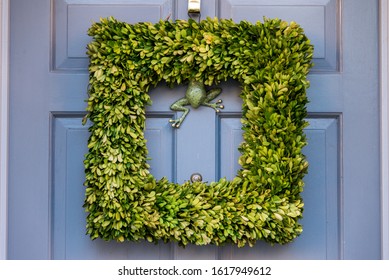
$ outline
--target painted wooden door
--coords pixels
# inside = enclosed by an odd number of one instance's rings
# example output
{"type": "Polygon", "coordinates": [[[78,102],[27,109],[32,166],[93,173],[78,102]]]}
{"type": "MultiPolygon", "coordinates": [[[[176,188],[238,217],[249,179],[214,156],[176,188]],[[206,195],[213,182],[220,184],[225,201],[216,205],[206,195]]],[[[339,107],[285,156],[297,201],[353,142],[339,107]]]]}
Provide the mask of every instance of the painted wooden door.
{"type": "MultiPolygon", "coordinates": [[[[84,175],[83,162],[88,136],[87,126],[82,126],[81,120],[85,113],[88,80],[86,46],[90,39],[86,34],[87,28],[101,17],[112,16],[131,23],[164,19],[187,18],[187,1],[183,0],[11,0],[11,25],[9,195],[8,258],[15,259],[286,259],[375,259],[380,257],[378,89],[378,26],[378,1],[370,0],[219,0],[202,1],[201,17],[231,18],[236,21],[245,20],[254,21],[276,17],[300,23],[315,46],[314,67],[309,77],[311,84],[309,91],[309,126],[306,130],[309,143],[305,150],[310,166],[304,193],[305,209],[303,221],[304,231],[292,244],[271,246],[261,242],[252,248],[201,246],[189,246],[183,250],[175,244],[125,243],[106,242],[101,240],[92,241],[85,234],[85,214],[82,207],[84,196],[84,175]]],[[[213,181],[222,176],[233,177],[237,169],[238,145],[241,141],[239,84],[233,80],[221,84],[225,110],[219,115],[209,108],[193,109],[179,130],[171,129],[168,121],[174,114],[169,109],[170,104],[184,95],[185,86],[170,89],[162,84],[150,92],[154,105],[148,109],[146,132],[151,159],[151,170],[156,177],[167,176],[171,181],[184,182],[195,172],[201,173],[205,181],[213,181]]]]}

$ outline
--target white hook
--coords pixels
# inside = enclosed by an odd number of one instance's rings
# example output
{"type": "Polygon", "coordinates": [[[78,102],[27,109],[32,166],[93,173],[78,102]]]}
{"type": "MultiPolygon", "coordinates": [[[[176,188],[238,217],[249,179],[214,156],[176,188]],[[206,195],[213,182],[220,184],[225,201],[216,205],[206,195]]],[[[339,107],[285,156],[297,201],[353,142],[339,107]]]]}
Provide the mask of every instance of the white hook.
{"type": "Polygon", "coordinates": [[[197,18],[198,20],[199,21],[200,21],[201,13],[200,11],[201,7],[201,0],[188,0],[188,16],[193,19],[197,18]]]}

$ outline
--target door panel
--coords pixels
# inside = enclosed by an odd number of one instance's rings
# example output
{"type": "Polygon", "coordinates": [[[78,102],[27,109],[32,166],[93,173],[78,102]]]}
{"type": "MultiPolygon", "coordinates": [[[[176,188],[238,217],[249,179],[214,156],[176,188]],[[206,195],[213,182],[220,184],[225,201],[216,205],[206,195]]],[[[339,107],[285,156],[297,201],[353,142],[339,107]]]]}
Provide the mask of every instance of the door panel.
{"type": "Polygon", "coordinates": [[[132,23],[147,21],[156,22],[161,19],[165,19],[172,15],[172,10],[173,0],[150,0],[144,1],[122,0],[103,1],[101,0],[51,0],[52,9],[51,13],[52,21],[52,57],[53,62],[52,69],[58,71],[85,71],[88,67],[88,59],[86,55],[86,46],[90,40],[87,31],[93,22],[98,22],[100,18],[112,16],[120,20],[132,23]]]}
{"type": "MultiPolygon", "coordinates": [[[[122,244],[97,240],[92,241],[85,233],[85,224],[86,214],[82,207],[85,189],[81,187],[83,183],[83,160],[87,150],[86,144],[89,136],[88,127],[81,125],[82,115],[78,114],[60,114],[53,115],[53,159],[53,198],[52,211],[53,215],[52,222],[53,226],[52,237],[52,254],[55,259],[126,259],[130,258],[151,259],[170,259],[172,254],[170,245],[162,243],[156,246],[147,242],[143,242],[122,244]]],[[[153,158],[163,157],[163,161],[153,162],[151,167],[156,177],[160,175],[173,174],[171,166],[164,164],[165,160],[171,163],[172,155],[172,136],[161,128],[161,122],[163,122],[162,128],[165,127],[165,119],[148,118],[147,123],[148,128],[145,133],[153,143],[148,147],[153,158]],[[164,146],[168,148],[161,152],[160,146],[164,146]]]]}
{"type": "Polygon", "coordinates": [[[175,181],[176,174],[175,169],[175,134],[170,127],[166,125],[173,115],[157,113],[156,114],[147,114],[145,137],[147,140],[147,146],[150,158],[150,171],[157,180],[158,180],[164,177],[171,181],[175,181]]]}
{"type": "Polygon", "coordinates": [[[240,155],[238,149],[239,145],[242,141],[242,134],[240,118],[240,114],[222,114],[218,120],[218,133],[219,137],[218,142],[218,171],[217,169],[218,178],[223,178],[224,176],[227,180],[231,180],[235,177],[237,169],[238,171],[240,167],[238,162],[240,155]]]}
{"type": "Polygon", "coordinates": [[[309,144],[304,150],[309,163],[309,172],[305,179],[306,186],[302,196],[305,204],[303,218],[301,222],[304,229],[302,234],[292,243],[285,245],[278,245],[272,246],[260,242],[253,248],[237,248],[233,246],[223,246],[221,255],[223,259],[338,259],[341,255],[339,240],[339,224],[341,209],[339,209],[339,199],[340,191],[338,181],[339,164],[337,155],[339,150],[339,125],[340,121],[337,115],[313,115],[308,118],[310,125],[305,131],[308,139],[309,144]]]}
{"type": "MultiPolygon", "coordinates": [[[[191,245],[184,249],[173,243],[155,245],[145,242],[129,242],[121,243],[91,240],[85,234],[85,213],[82,207],[84,196],[84,155],[87,151],[88,127],[80,125],[86,105],[88,78],[85,46],[90,39],[86,34],[87,28],[101,17],[112,15],[123,21],[131,22],[186,18],[187,1],[179,0],[50,0],[35,1],[12,0],[11,5],[11,47],[10,98],[9,222],[8,257],[14,259],[283,259],[372,259],[380,257],[378,116],[377,3],[372,0],[276,0],[224,0],[202,1],[202,19],[207,16],[252,21],[263,20],[263,16],[276,17],[300,23],[315,46],[314,67],[309,77],[311,84],[308,94],[310,100],[307,133],[308,143],[304,150],[310,165],[303,194],[305,205],[302,235],[290,244],[271,246],[260,241],[252,248],[201,246],[191,245]],[[362,17],[365,24],[359,25],[362,17]]],[[[192,109],[180,129],[172,129],[167,120],[181,114],[170,111],[170,105],[185,94],[186,86],[181,85],[171,89],[162,83],[149,93],[154,104],[147,109],[146,136],[150,159],[151,171],[156,178],[166,176],[169,180],[181,183],[189,179],[193,172],[201,172],[204,181],[214,181],[222,177],[233,178],[239,168],[237,161],[239,157],[238,147],[242,139],[240,119],[241,111],[240,85],[231,80],[218,85],[223,89],[221,96],[225,108],[219,115],[209,108],[192,109]]]]}
{"type": "Polygon", "coordinates": [[[321,71],[319,72],[335,71],[339,70],[339,60],[340,44],[339,40],[340,6],[341,1],[337,0],[280,0],[276,1],[260,0],[225,0],[220,7],[220,18],[231,18],[237,22],[245,20],[255,23],[259,20],[262,21],[263,17],[272,18],[279,18],[289,22],[294,21],[301,25],[314,47],[314,56],[313,61],[315,65],[311,72],[321,71]]]}

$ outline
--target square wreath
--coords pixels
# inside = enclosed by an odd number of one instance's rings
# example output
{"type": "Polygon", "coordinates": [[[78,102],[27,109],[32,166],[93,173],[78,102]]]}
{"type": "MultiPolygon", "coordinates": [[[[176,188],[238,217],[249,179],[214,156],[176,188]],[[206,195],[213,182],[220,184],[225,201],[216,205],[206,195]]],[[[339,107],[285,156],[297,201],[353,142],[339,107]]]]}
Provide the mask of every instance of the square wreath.
{"type": "Polygon", "coordinates": [[[94,38],[88,46],[87,53],[90,59],[87,116],[92,122],[86,157],[84,162],[86,177],[86,194],[84,207],[88,213],[87,220],[87,232],[92,239],[116,240],[122,242],[126,240],[175,241],[184,246],[189,243],[200,245],[234,243],[241,247],[247,244],[251,246],[259,239],[272,243],[288,243],[302,233],[302,227],[298,220],[302,217],[303,205],[301,194],[304,185],[303,178],[307,172],[308,164],[302,151],[307,142],[303,129],[307,126],[306,93],[309,83],[306,78],[312,63],[313,47],[298,24],[269,18],[255,24],[244,21],[235,24],[232,20],[205,19],[199,23],[193,20],[161,21],[155,24],[145,22],[134,24],[123,23],[111,17],[92,25],[88,32],[94,38]],[[151,103],[148,91],[162,81],[171,86],[196,80],[208,85],[217,84],[228,79],[235,79],[241,83],[243,141],[239,148],[241,168],[232,182],[223,178],[216,182],[174,183],[164,178],[157,180],[150,174],[147,159],[148,153],[144,136],[145,122],[145,107],[151,103]]]}

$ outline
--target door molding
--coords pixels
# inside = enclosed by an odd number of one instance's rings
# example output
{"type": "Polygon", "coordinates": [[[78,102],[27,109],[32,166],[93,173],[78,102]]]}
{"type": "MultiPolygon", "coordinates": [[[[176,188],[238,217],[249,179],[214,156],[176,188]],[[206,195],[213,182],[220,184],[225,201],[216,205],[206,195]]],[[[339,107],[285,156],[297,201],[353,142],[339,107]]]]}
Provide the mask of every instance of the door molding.
{"type": "Polygon", "coordinates": [[[0,170],[0,260],[6,259],[7,253],[7,197],[8,175],[8,112],[8,103],[9,93],[8,86],[9,64],[9,1],[11,0],[1,0],[0,5],[0,41],[1,39],[0,48],[0,134],[0,163],[1,161],[0,170]]]}
{"type": "Polygon", "coordinates": [[[382,252],[381,255],[382,259],[389,259],[389,96],[388,98],[389,90],[389,84],[388,80],[389,74],[389,41],[388,43],[389,35],[389,3],[385,0],[379,0],[380,22],[379,21],[380,40],[379,44],[380,50],[380,106],[381,112],[380,119],[381,121],[380,128],[381,170],[381,223],[382,241],[381,248],[382,252]]]}

